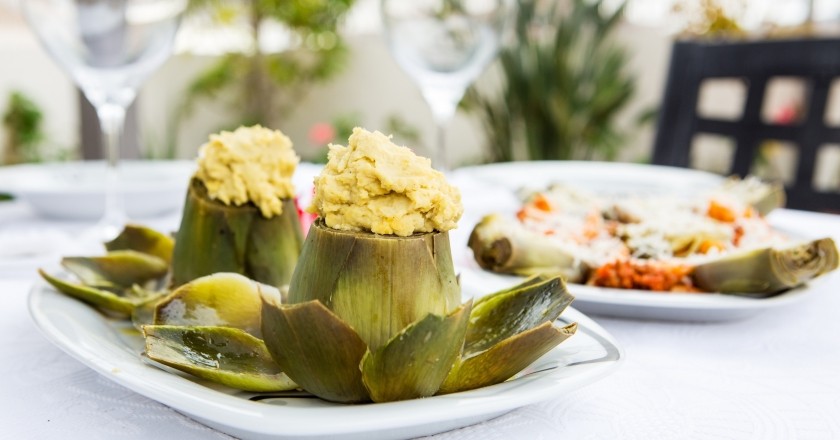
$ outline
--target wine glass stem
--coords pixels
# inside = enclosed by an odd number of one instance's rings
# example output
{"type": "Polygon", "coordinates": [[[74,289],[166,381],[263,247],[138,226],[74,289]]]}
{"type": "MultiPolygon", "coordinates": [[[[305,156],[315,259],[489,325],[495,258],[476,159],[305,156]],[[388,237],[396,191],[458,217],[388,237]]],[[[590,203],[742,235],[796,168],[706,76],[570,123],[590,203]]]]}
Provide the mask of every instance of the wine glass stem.
{"type": "Polygon", "coordinates": [[[124,106],[110,102],[104,102],[96,107],[102,134],[102,140],[107,159],[105,188],[105,205],[104,214],[100,222],[104,234],[106,239],[114,238],[120,231],[126,223],[126,215],[124,198],[120,186],[119,159],[119,144],[124,125],[126,110],[124,106]]]}
{"type": "Polygon", "coordinates": [[[439,171],[446,173],[450,171],[448,161],[446,155],[446,129],[448,122],[447,120],[440,120],[436,118],[435,125],[436,123],[436,143],[433,154],[433,162],[439,171]]]}
{"type": "Polygon", "coordinates": [[[446,128],[453,118],[456,112],[458,104],[463,96],[465,89],[459,88],[422,88],[422,94],[430,108],[436,127],[436,143],[433,149],[432,154],[433,166],[439,170],[445,173],[449,171],[449,167],[445,145],[446,128]]]}

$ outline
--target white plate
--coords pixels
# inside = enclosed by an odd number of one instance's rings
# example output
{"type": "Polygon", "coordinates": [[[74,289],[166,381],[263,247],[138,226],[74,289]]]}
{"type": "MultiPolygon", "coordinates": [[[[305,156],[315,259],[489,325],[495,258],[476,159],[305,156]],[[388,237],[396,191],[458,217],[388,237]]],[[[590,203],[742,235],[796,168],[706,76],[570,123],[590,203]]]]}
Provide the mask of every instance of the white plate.
{"type": "MultiPolygon", "coordinates": [[[[748,318],[769,309],[785,306],[808,297],[806,293],[816,285],[822,284],[823,279],[817,279],[806,285],[769,298],[753,298],[713,293],[664,293],[636,290],[605,288],[575,284],[567,284],[568,289],[575,297],[575,308],[589,314],[628,318],[686,321],[728,321],[748,318]]],[[[492,273],[481,269],[477,265],[473,267],[459,268],[461,279],[486,285],[488,289],[499,290],[516,284],[522,281],[522,277],[492,273]]]]}
{"type": "MultiPolygon", "coordinates": [[[[562,397],[566,392],[592,382],[612,372],[624,355],[613,338],[586,316],[570,308],[563,315],[561,320],[579,322],[578,333],[541,358],[515,378],[501,384],[471,391],[408,401],[376,404],[348,405],[331,404],[314,398],[257,395],[236,391],[178,374],[169,373],[141,361],[142,339],[125,322],[108,319],[85,304],[58,293],[39,280],[30,293],[29,311],[37,326],[50,341],[97,372],[130,389],[168,406],[202,423],[239,438],[254,439],[272,438],[377,439],[406,438],[434,434],[490,419],[522,406],[552,398],[562,397]]],[[[485,286],[464,284],[466,289],[486,291],[485,286]]]]}
{"type": "MultiPolygon", "coordinates": [[[[20,165],[0,167],[0,191],[8,192],[25,201],[39,214],[49,217],[65,219],[96,219],[102,216],[104,204],[105,164],[101,161],[79,161],[20,165]]],[[[195,161],[164,161],[142,160],[140,161],[121,161],[121,184],[128,213],[131,217],[148,217],[174,211],[182,206],[190,176],[195,171],[195,161]]]]}
{"type": "MultiPolygon", "coordinates": [[[[483,191],[492,195],[496,203],[465,213],[468,222],[463,222],[457,236],[465,245],[467,236],[481,216],[489,212],[500,212],[512,214],[521,207],[521,201],[512,195],[522,188],[543,189],[552,182],[565,182],[599,194],[689,194],[718,186],[724,180],[721,176],[701,171],[670,167],[624,163],[560,161],[510,162],[457,169],[459,179],[471,179],[487,183],[483,191]]],[[[758,299],[719,294],[697,294],[659,293],[637,290],[611,289],[569,283],[569,290],[576,298],[574,306],[585,313],[630,318],[690,321],[723,321],[747,318],[768,309],[783,306],[802,299],[811,286],[820,284],[819,278],[805,286],[771,298],[758,299]]],[[[462,278],[487,285],[491,289],[500,289],[520,282],[522,278],[491,273],[481,270],[475,262],[469,249],[464,249],[465,254],[456,260],[461,268],[462,278]]],[[[488,194],[473,196],[482,199],[488,194]]]]}

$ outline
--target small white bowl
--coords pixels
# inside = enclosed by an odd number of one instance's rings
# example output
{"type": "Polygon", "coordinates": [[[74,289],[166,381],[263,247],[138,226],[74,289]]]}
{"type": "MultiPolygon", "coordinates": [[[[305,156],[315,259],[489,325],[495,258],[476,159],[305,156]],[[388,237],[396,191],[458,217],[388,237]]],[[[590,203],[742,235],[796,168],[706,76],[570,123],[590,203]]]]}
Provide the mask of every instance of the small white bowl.
{"type": "MultiPolygon", "coordinates": [[[[98,219],[104,212],[105,161],[77,161],[55,163],[29,164],[0,167],[0,192],[7,192],[28,203],[35,212],[46,217],[62,219],[83,220],[98,219]]],[[[168,213],[182,207],[190,177],[195,172],[195,162],[187,160],[139,160],[120,162],[120,190],[124,195],[128,216],[134,218],[150,217],[168,213]]]]}

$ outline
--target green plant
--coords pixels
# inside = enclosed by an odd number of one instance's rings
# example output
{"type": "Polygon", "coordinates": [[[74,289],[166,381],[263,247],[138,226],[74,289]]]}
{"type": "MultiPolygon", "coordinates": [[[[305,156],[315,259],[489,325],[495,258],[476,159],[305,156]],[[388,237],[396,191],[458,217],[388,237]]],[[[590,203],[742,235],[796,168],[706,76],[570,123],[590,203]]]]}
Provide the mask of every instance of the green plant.
{"type": "Polygon", "coordinates": [[[220,0],[191,0],[191,12],[209,14],[219,25],[229,25],[234,22],[245,21],[249,29],[253,50],[247,53],[228,53],[194,79],[189,85],[183,100],[176,112],[168,137],[169,151],[165,154],[174,155],[178,127],[181,121],[191,115],[200,103],[207,100],[222,100],[229,108],[241,109],[237,120],[232,121],[226,129],[244,124],[281,125],[283,117],[294,108],[311,85],[331,79],[344,66],[348,51],[337,30],[338,25],[355,0],[262,0],[254,1],[220,0]],[[265,52],[260,42],[263,29],[270,22],[280,23],[289,33],[290,46],[281,52],[265,52]]]}
{"type": "Polygon", "coordinates": [[[622,15],[623,6],[607,16],[602,14],[602,1],[573,0],[569,2],[546,0],[520,0],[514,27],[514,42],[501,49],[499,57],[503,82],[501,90],[495,93],[483,92],[474,87],[468,90],[466,108],[479,114],[488,136],[490,159],[494,161],[561,159],[613,159],[629,134],[616,126],[616,117],[629,101],[635,90],[634,79],[626,67],[628,57],[626,51],[612,41],[611,36],[622,15]]]}
{"type": "Polygon", "coordinates": [[[19,91],[13,91],[9,96],[7,107],[2,119],[6,134],[6,142],[3,161],[5,165],[42,160],[38,149],[46,137],[43,131],[43,114],[39,107],[29,98],[19,91]]]}

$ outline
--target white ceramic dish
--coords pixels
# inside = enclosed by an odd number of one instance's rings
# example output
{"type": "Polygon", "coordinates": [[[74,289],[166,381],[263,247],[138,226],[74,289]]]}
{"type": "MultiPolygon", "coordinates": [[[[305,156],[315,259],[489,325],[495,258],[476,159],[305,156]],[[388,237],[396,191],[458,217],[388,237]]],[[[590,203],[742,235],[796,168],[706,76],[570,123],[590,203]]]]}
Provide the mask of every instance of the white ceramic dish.
{"type": "MultiPolygon", "coordinates": [[[[688,194],[716,187],[724,180],[721,176],[701,171],[669,167],[623,163],[556,161],[539,162],[513,162],[462,168],[457,170],[458,178],[487,182],[483,191],[489,192],[497,202],[492,206],[481,206],[481,212],[465,213],[474,222],[487,212],[506,212],[512,214],[522,206],[512,194],[523,188],[541,189],[554,182],[565,182],[599,194],[688,194]]],[[[759,299],[719,294],[666,294],[635,290],[610,289],[574,284],[569,285],[570,292],[576,297],[575,307],[586,313],[631,318],[688,321],[723,321],[747,318],[768,309],[783,306],[802,299],[811,287],[823,281],[818,279],[807,285],[771,298],[759,299]]],[[[462,277],[498,289],[521,282],[522,278],[481,271],[468,248],[464,254],[457,260],[462,268],[462,277]]],[[[460,240],[466,243],[466,236],[475,224],[461,223],[460,240]]]]}
{"type": "MultiPolygon", "coordinates": [[[[713,293],[686,294],[682,293],[661,293],[638,290],[629,290],[605,288],[575,284],[569,284],[568,289],[575,297],[574,306],[587,314],[628,318],[684,321],[728,321],[748,318],[769,309],[785,306],[806,298],[808,290],[822,283],[824,279],[817,279],[806,285],[770,298],[752,298],[713,293]]],[[[516,284],[522,281],[522,277],[492,273],[482,270],[476,266],[459,269],[461,279],[473,283],[480,283],[492,290],[499,290],[516,284]]]]}
{"type": "MultiPolygon", "coordinates": [[[[624,356],[612,337],[586,316],[572,309],[565,311],[561,319],[580,323],[577,334],[541,358],[515,378],[501,384],[467,392],[408,401],[378,404],[348,405],[331,404],[314,398],[262,395],[239,392],[151,366],[141,360],[142,340],[127,323],[106,318],[91,307],[57,292],[42,282],[37,282],[30,293],[29,311],[37,326],[49,340],[86,365],[119,384],[168,406],[202,423],[239,438],[250,439],[388,439],[417,437],[450,430],[493,418],[519,407],[551,398],[561,397],[563,393],[592,382],[612,372],[624,356]]],[[[472,286],[465,282],[465,290],[489,292],[483,285],[472,286]]]]}
{"type": "MultiPolygon", "coordinates": [[[[89,220],[101,217],[104,205],[105,163],[101,161],[79,161],[20,165],[0,167],[0,191],[10,193],[27,202],[35,212],[43,216],[62,219],[89,220]]],[[[174,211],[182,206],[189,179],[195,168],[195,161],[167,161],[144,160],[121,162],[121,190],[125,196],[128,215],[137,218],[149,217],[174,211]]]]}

